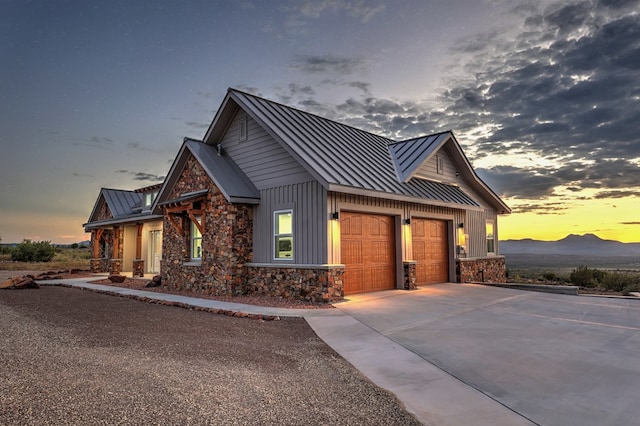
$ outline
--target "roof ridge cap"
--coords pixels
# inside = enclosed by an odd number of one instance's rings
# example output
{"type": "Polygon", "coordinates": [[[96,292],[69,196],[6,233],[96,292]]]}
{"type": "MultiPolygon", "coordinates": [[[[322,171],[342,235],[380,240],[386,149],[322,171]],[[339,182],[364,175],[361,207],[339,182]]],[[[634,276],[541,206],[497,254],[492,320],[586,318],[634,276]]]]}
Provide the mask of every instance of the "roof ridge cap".
{"type": "Polygon", "coordinates": [[[323,121],[329,122],[361,132],[366,133],[375,137],[384,139],[388,141],[395,142],[391,139],[385,136],[380,135],[345,123],[327,118],[320,115],[312,112],[306,111],[300,108],[292,106],[260,96],[232,88],[228,88],[228,92],[235,92],[258,99],[292,110],[315,117],[323,121]]]}

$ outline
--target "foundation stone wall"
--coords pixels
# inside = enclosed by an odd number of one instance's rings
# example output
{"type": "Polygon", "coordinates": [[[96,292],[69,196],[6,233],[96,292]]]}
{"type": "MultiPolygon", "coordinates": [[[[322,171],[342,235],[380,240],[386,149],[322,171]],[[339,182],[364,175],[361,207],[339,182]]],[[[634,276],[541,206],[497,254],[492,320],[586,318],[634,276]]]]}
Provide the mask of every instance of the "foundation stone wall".
{"type": "Polygon", "coordinates": [[[329,302],[341,299],[343,295],[343,283],[344,265],[292,267],[282,266],[250,265],[248,267],[248,277],[244,292],[246,294],[253,294],[316,302],[329,302]]]}
{"type": "Polygon", "coordinates": [[[502,283],[506,283],[506,265],[504,256],[494,256],[490,257],[478,258],[456,259],[456,267],[457,281],[463,283],[479,282],[502,283]]]}

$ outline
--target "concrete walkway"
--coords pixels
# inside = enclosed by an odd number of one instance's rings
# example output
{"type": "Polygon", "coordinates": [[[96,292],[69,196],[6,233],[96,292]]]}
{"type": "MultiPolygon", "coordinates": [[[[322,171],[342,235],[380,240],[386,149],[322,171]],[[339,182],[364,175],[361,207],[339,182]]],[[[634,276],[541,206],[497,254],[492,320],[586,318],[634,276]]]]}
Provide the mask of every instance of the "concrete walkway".
{"type": "MultiPolygon", "coordinates": [[[[410,350],[402,346],[360,321],[352,317],[343,310],[354,303],[361,303],[367,299],[362,297],[336,304],[336,309],[289,309],[258,306],[124,288],[90,283],[96,277],[71,279],[38,281],[41,285],[66,285],[124,296],[131,296],[169,302],[176,302],[187,306],[281,317],[303,317],[320,338],[377,385],[394,393],[407,409],[426,425],[461,425],[465,424],[498,426],[503,425],[529,425],[534,424],[518,414],[452,376],[410,350]]],[[[384,293],[388,296],[407,293],[399,290],[384,293]]]]}

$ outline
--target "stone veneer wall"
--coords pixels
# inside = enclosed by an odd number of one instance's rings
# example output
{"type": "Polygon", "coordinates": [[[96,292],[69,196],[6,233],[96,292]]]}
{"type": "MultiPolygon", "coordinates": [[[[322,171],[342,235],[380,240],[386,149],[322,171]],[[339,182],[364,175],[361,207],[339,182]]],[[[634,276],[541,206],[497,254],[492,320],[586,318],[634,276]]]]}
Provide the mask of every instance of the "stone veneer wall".
{"type": "Polygon", "coordinates": [[[183,237],[164,216],[163,249],[161,272],[163,284],[171,288],[191,290],[197,292],[219,295],[239,295],[243,293],[243,287],[246,282],[246,263],[252,261],[252,205],[232,204],[227,201],[198,162],[191,155],[168,199],[176,198],[183,194],[209,188],[209,192],[205,216],[205,231],[202,238],[202,259],[198,262],[189,262],[189,246],[190,220],[186,215],[183,219],[183,237]]]}
{"type": "Polygon", "coordinates": [[[456,259],[456,269],[457,281],[462,283],[481,282],[506,283],[506,265],[504,256],[493,256],[481,258],[456,259]]]}
{"type": "Polygon", "coordinates": [[[145,263],[144,259],[134,259],[133,262],[133,266],[132,270],[133,270],[132,274],[135,278],[135,276],[144,277],[145,263]]]}
{"type": "Polygon", "coordinates": [[[417,276],[416,273],[416,266],[417,262],[413,261],[404,261],[403,265],[404,275],[404,289],[408,290],[412,290],[417,288],[416,281],[417,276]]]}
{"type": "Polygon", "coordinates": [[[344,265],[319,266],[314,265],[290,267],[281,265],[270,266],[265,264],[257,265],[248,264],[247,282],[245,286],[245,294],[252,294],[265,295],[290,299],[306,300],[316,302],[329,302],[341,299],[343,295],[343,276],[345,269],[344,265]]]}

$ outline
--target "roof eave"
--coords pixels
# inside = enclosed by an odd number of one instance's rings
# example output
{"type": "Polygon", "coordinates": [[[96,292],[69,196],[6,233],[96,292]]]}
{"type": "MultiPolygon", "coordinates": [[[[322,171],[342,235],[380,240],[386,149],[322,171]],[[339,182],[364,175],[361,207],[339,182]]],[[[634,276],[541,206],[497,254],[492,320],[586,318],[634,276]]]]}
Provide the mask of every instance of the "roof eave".
{"type": "Polygon", "coordinates": [[[137,215],[124,218],[115,218],[92,222],[88,222],[82,225],[87,233],[90,229],[102,228],[100,227],[141,222],[147,222],[155,220],[162,219],[163,215],[151,214],[145,214],[141,215],[137,215]]]}
{"type": "Polygon", "coordinates": [[[474,206],[466,204],[455,203],[439,200],[430,199],[395,193],[391,193],[354,187],[332,184],[326,190],[334,192],[388,199],[390,200],[410,202],[420,204],[458,209],[478,211],[483,211],[484,209],[480,206],[474,206]]]}

